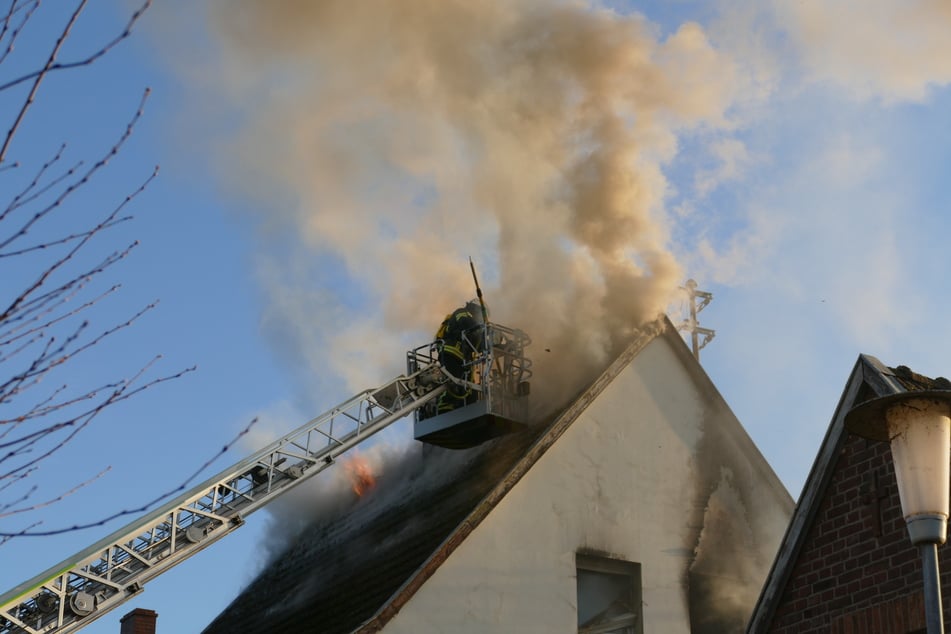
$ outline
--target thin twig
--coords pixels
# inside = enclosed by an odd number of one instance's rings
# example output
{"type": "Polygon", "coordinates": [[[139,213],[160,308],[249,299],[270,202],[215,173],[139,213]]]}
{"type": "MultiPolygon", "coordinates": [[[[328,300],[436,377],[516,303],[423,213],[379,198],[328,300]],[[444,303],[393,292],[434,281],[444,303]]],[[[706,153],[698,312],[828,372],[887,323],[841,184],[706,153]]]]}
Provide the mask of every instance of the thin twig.
{"type": "Polygon", "coordinates": [[[2,64],[14,49],[15,43],[19,35],[39,5],[39,0],[34,0],[28,4],[18,5],[16,1],[12,2],[8,12],[3,21],[3,26],[0,32],[0,41],[9,34],[8,44],[0,56],[0,64],[2,64]],[[21,11],[25,11],[21,20],[11,31],[10,27],[14,14],[21,11]]]}
{"type": "MultiPolygon", "coordinates": [[[[8,517],[22,513],[37,510],[49,506],[70,496],[101,478],[112,469],[107,467],[91,478],[58,495],[43,502],[20,508],[12,508],[16,503],[11,503],[0,507],[0,518],[8,517]]],[[[23,497],[20,501],[25,501],[36,490],[35,486],[30,492],[23,497]]]]}
{"type": "Polygon", "coordinates": [[[126,509],[116,512],[109,516],[93,522],[77,524],[71,526],[42,531],[33,531],[28,528],[13,532],[0,531],[0,540],[16,537],[37,537],[55,535],[100,526],[124,516],[139,514],[146,512],[161,502],[185,490],[198,476],[223,455],[232,449],[235,444],[244,436],[249,433],[252,427],[259,421],[256,417],[230,441],[226,444],[213,456],[207,460],[189,477],[173,489],[167,491],[138,507],[126,509]]]}
{"type": "Polygon", "coordinates": [[[34,102],[39,86],[55,62],[63,44],[69,36],[75,23],[85,7],[87,0],[81,0],[74,12],[55,43],[43,68],[24,77],[23,81],[34,78],[34,82],[27,97],[24,101],[0,148],[0,164],[4,161],[10,144],[27,112],[34,102]]]}
{"type": "MultiPolygon", "coordinates": [[[[150,6],[153,0],[147,0],[138,10],[133,13],[124,30],[111,41],[84,59],[65,63],[55,63],[56,54],[54,54],[47,66],[42,69],[27,73],[15,79],[0,85],[0,92],[7,90],[19,84],[55,71],[76,68],[90,65],[106,54],[117,45],[131,35],[133,26],[150,6]]],[[[68,38],[72,26],[83,10],[87,0],[82,0],[80,4],[60,38],[63,39],[68,38]]]]}
{"type": "MultiPolygon", "coordinates": [[[[118,140],[103,157],[98,160],[80,179],[70,185],[51,203],[37,212],[22,226],[8,238],[0,243],[0,248],[4,248],[12,242],[26,234],[34,224],[64,203],[66,199],[81,187],[90,181],[93,176],[108,164],[109,160],[117,154],[125,143],[131,136],[138,121],[144,113],[144,106],[150,94],[150,89],[146,88],[135,113],[127,125],[125,130],[118,140]]],[[[119,211],[115,210],[111,216],[116,215],[119,211]]],[[[0,155],[0,161],[4,160],[0,155]]]]}
{"type": "MultiPolygon", "coordinates": [[[[55,303],[47,306],[40,312],[35,311],[27,319],[16,318],[14,326],[0,333],[0,351],[5,346],[27,337],[43,333],[56,324],[64,321],[95,305],[121,288],[120,284],[114,285],[96,297],[67,312],[49,319],[41,324],[30,327],[32,324],[36,324],[46,316],[51,315],[55,310],[74,298],[78,293],[84,289],[85,284],[78,284],[69,295],[60,295],[55,303]]],[[[0,355],[0,363],[7,361],[20,351],[19,349],[11,353],[0,355]]]]}
{"type": "Polygon", "coordinates": [[[66,144],[64,142],[55,153],[53,157],[42,165],[30,183],[18,194],[13,198],[8,206],[0,216],[0,221],[3,221],[7,216],[18,208],[27,204],[51,189],[64,180],[70,177],[81,166],[81,162],[77,164],[47,184],[41,189],[33,194],[28,196],[32,190],[36,188],[48,169],[60,161],[66,148],[66,144]]]}
{"type": "MultiPolygon", "coordinates": [[[[74,417],[69,420],[49,426],[54,428],[50,433],[68,428],[71,432],[56,445],[35,458],[8,471],[3,477],[21,472],[24,468],[31,467],[45,460],[65,446],[90,424],[106,407],[116,404],[161,383],[178,378],[195,369],[194,367],[183,370],[178,373],[156,379],[134,389],[128,389],[137,379],[152,363],[152,361],[131,379],[118,383],[116,389],[105,399],[80,416],[74,417]]],[[[23,454],[39,441],[49,435],[44,428],[25,445],[17,449],[0,459],[1,463],[13,456],[23,454]]]]}

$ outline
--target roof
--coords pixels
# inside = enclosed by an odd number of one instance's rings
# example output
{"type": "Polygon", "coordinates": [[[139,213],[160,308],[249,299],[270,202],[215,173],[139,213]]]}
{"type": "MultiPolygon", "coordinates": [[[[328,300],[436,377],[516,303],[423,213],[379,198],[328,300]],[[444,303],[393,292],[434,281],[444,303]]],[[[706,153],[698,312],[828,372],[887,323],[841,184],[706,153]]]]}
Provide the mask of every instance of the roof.
{"type": "Polygon", "coordinates": [[[553,418],[523,432],[506,436],[469,450],[453,451],[427,446],[409,454],[398,475],[384,476],[374,491],[354,505],[340,521],[324,522],[307,528],[289,549],[279,555],[203,632],[207,634],[234,632],[307,632],[318,622],[323,633],[378,632],[401,608],[603,390],[651,340],[661,334],[679,337],[666,319],[643,328],[633,342],[599,377],[553,418]]]}
{"type": "Polygon", "coordinates": [[[748,633],[765,632],[771,624],[795,565],[835,472],[837,460],[849,437],[845,424],[845,417],[854,407],[871,400],[903,393],[951,389],[951,382],[942,377],[932,379],[914,372],[906,366],[888,367],[873,356],[860,355],[851,373],[803,489],[747,628],[748,633]]]}

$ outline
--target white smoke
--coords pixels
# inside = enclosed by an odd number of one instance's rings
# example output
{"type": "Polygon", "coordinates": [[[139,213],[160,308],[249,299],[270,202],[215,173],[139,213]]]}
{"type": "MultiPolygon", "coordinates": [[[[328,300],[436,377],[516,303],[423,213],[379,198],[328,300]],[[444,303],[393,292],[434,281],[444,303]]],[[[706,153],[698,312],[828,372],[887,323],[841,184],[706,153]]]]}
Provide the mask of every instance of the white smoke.
{"type": "Polygon", "coordinates": [[[798,52],[811,79],[833,83],[845,88],[857,99],[880,99],[885,102],[924,101],[935,87],[951,83],[951,40],[947,37],[951,24],[951,5],[941,0],[884,0],[870,5],[860,0],[840,0],[832,3],[815,0],[795,2],[774,0],[771,4],[777,24],[784,26],[798,52]]]}
{"type": "Polygon", "coordinates": [[[267,227],[291,226],[300,243],[267,258],[268,322],[313,369],[330,358],[355,390],[385,378],[410,340],[430,337],[443,315],[474,294],[466,257],[472,256],[479,267],[494,320],[522,328],[534,337],[539,387],[557,395],[585,380],[618,352],[636,326],[660,314],[683,275],[669,248],[664,202],[669,186],[662,168],[677,154],[678,134],[688,129],[724,127],[737,82],[735,66],[712,47],[700,25],[689,22],[664,39],[638,14],[623,15],[583,3],[557,0],[316,2],[245,0],[215,3],[213,14],[224,50],[226,93],[243,105],[248,119],[227,147],[235,187],[255,196],[267,227]],[[570,366],[573,381],[560,381],[552,370],[570,366]]]}

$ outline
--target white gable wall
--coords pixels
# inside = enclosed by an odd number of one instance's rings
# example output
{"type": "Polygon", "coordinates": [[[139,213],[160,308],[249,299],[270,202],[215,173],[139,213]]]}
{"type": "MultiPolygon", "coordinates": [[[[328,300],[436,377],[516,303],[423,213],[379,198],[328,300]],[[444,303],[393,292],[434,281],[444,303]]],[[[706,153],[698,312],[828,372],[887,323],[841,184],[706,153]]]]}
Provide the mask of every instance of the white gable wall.
{"type": "MultiPolygon", "coordinates": [[[[703,429],[712,409],[733,420],[725,427],[739,428],[726,406],[710,407],[710,393],[701,394],[672,346],[681,342],[656,337],[576,420],[385,627],[385,633],[451,632],[464,633],[506,632],[571,633],[577,630],[575,553],[583,549],[605,552],[616,558],[642,564],[644,632],[689,633],[687,569],[693,559],[706,511],[696,500],[707,500],[718,484],[698,478],[698,447],[705,446],[703,429]]],[[[767,514],[766,524],[786,525],[792,501],[777,500],[774,482],[769,488],[756,494],[757,511],[767,514]]],[[[744,459],[719,471],[743,471],[735,476],[746,481],[761,469],[758,453],[748,465],[744,459]]],[[[781,534],[780,530],[764,555],[768,566],[781,534]]],[[[769,531],[731,531],[752,535],[769,531]]]]}

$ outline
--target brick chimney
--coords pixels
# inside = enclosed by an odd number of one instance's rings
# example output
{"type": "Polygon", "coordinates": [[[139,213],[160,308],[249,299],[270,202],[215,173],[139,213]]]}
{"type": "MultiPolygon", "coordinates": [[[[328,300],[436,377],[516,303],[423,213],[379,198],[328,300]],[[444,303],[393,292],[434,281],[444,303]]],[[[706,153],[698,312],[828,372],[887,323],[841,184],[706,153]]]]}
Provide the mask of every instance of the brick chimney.
{"type": "Polygon", "coordinates": [[[155,634],[156,628],[157,613],[152,610],[137,608],[122,617],[120,634],[155,634]]]}

